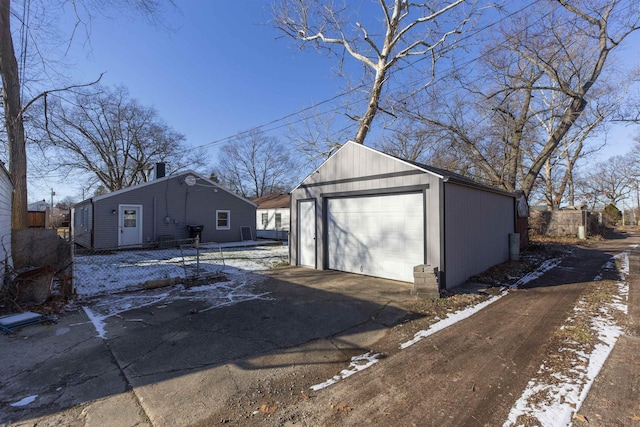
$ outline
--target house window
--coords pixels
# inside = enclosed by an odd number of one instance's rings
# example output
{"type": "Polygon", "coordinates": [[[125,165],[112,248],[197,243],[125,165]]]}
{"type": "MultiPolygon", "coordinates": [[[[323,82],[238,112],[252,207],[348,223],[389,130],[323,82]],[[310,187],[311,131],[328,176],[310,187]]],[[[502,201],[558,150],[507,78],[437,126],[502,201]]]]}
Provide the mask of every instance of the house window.
{"type": "Polygon", "coordinates": [[[262,213],[261,219],[263,227],[264,226],[266,226],[268,221],[268,214],[266,213],[262,213]]]}
{"type": "Polygon", "coordinates": [[[217,210],[216,213],[216,229],[219,230],[229,230],[230,228],[230,211],[228,210],[217,210]]]}
{"type": "Polygon", "coordinates": [[[275,225],[276,229],[282,228],[281,227],[282,223],[281,218],[281,213],[276,213],[275,216],[275,225]]]}

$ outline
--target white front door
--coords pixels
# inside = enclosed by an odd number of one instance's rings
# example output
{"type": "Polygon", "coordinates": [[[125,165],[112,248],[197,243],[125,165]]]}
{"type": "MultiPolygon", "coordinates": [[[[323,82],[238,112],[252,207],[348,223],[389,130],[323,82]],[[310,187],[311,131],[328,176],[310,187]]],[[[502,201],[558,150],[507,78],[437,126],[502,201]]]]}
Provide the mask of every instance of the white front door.
{"type": "Polygon", "coordinates": [[[142,205],[119,205],[119,231],[118,244],[119,246],[140,245],[142,242],[142,205]]]}
{"type": "Polygon", "coordinates": [[[298,265],[316,268],[316,224],[315,201],[311,200],[298,202],[298,265]]]}
{"type": "Polygon", "coordinates": [[[345,198],[329,199],[327,220],[328,234],[328,267],[331,269],[409,282],[413,282],[413,267],[424,263],[424,205],[422,193],[407,193],[345,198]]]}

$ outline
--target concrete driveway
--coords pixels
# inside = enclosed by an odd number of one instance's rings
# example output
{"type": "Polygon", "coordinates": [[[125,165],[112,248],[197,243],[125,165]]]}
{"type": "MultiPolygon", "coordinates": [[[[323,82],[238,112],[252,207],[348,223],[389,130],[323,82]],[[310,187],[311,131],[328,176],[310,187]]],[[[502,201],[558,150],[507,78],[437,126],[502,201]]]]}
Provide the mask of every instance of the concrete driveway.
{"type": "MultiPolygon", "coordinates": [[[[288,267],[265,272],[256,276],[253,291],[262,298],[213,309],[198,300],[180,299],[122,312],[105,320],[105,339],[98,337],[95,327],[81,308],[63,315],[57,324],[29,326],[12,336],[0,335],[1,360],[0,367],[0,423],[20,425],[186,425],[196,423],[219,411],[229,398],[245,390],[256,390],[256,383],[312,373],[319,383],[330,377],[355,355],[362,353],[382,337],[387,329],[408,314],[401,306],[412,299],[409,284],[337,272],[288,267]]],[[[145,290],[134,295],[144,296],[145,290]]]]}

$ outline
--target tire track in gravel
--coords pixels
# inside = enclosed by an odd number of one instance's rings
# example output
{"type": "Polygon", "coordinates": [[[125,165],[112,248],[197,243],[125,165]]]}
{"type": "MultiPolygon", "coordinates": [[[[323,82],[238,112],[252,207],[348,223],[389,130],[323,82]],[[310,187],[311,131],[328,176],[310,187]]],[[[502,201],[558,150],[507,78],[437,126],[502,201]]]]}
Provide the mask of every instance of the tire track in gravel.
{"type": "MultiPolygon", "coordinates": [[[[305,414],[304,419],[316,425],[461,425],[470,426],[501,425],[507,418],[509,411],[539,367],[546,351],[549,339],[557,328],[563,324],[583,290],[611,257],[606,249],[576,248],[560,265],[528,284],[526,289],[513,292],[473,316],[423,340],[409,348],[359,374],[320,393],[313,399],[299,405],[299,410],[305,414]],[[349,408],[349,410],[334,410],[330,408],[349,408]]],[[[616,244],[605,245],[608,250],[615,250],[616,244]]]]}

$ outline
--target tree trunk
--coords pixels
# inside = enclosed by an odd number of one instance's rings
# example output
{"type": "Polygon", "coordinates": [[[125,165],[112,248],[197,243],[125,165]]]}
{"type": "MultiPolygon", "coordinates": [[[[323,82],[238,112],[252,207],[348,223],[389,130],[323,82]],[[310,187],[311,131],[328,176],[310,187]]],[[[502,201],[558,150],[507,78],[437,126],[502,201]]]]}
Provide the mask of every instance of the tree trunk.
{"type": "Polygon", "coordinates": [[[0,71],[3,87],[3,98],[5,121],[9,147],[9,169],[14,187],[12,206],[12,229],[24,229],[28,227],[27,218],[27,186],[26,175],[27,171],[25,137],[23,123],[18,66],[13,45],[10,23],[10,0],[0,0],[0,71]]]}
{"type": "Polygon", "coordinates": [[[545,197],[547,209],[550,211],[554,209],[553,201],[554,197],[552,185],[552,170],[551,163],[549,159],[546,160],[544,169],[545,171],[545,176],[544,180],[545,184],[545,197]]]}
{"type": "MultiPolygon", "coordinates": [[[[574,99],[569,107],[565,111],[559,125],[549,137],[545,145],[523,179],[522,189],[525,193],[526,197],[528,198],[536,179],[546,160],[551,156],[574,123],[587,106],[587,101],[581,96],[574,99]]],[[[588,91],[588,87],[582,89],[582,95],[588,91]]]]}
{"type": "Polygon", "coordinates": [[[376,74],[373,86],[371,92],[368,105],[364,116],[360,119],[360,123],[354,142],[359,144],[363,144],[370,129],[371,124],[378,110],[379,102],[385,79],[386,69],[381,65],[379,70],[376,74]]]}

